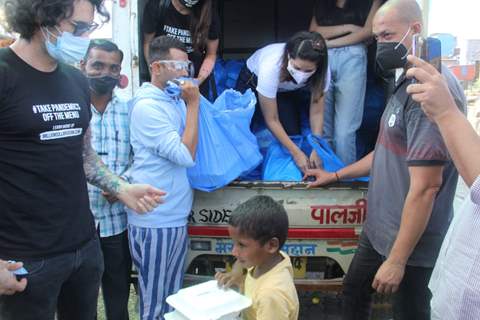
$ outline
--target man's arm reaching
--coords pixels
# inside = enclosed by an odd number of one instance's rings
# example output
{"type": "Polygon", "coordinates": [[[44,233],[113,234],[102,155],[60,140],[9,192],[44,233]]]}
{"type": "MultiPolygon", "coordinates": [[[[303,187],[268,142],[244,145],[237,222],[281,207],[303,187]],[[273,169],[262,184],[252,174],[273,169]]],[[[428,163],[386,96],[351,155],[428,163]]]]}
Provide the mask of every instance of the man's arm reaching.
{"type": "Polygon", "coordinates": [[[83,159],[86,178],[89,183],[103,190],[116,197],[128,207],[139,213],[145,213],[151,211],[161,203],[163,202],[162,198],[166,193],[149,185],[141,184],[130,184],[111,172],[105,164],[100,159],[91,145],[91,131],[89,127],[84,137],[83,159]]]}

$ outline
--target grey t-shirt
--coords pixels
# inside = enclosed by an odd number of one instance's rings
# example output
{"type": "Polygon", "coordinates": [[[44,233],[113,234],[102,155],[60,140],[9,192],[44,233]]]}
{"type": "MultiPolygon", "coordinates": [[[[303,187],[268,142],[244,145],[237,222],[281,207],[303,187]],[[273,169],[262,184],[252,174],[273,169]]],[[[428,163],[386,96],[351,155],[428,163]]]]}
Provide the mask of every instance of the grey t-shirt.
{"type": "MultiPolygon", "coordinates": [[[[453,214],[453,200],[457,183],[458,174],[450,158],[437,126],[427,118],[418,103],[414,102],[406,92],[406,88],[411,82],[402,76],[399,81],[394,93],[390,99],[383,114],[380,125],[380,130],[375,149],[368,195],[368,213],[364,227],[364,231],[376,251],[383,256],[388,256],[398,233],[405,199],[409,189],[410,178],[408,168],[412,166],[427,166],[440,165],[444,166],[442,185],[435,200],[431,216],[426,229],[410,257],[407,264],[412,266],[433,267],[435,263],[439,250],[453,214]]],[[[463,91],[458,82],[447,68],[443,67],[442,71],[447,80],[451,92],[459,108],[465,112],[466,101],[463,91]]]]}

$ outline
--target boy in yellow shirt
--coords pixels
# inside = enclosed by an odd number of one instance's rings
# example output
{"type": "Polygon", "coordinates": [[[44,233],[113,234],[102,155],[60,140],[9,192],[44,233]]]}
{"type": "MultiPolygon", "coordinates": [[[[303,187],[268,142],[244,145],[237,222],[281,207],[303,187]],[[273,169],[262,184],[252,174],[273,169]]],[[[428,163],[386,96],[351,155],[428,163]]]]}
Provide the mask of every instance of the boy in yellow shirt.
{"type": "Polygon", "coordinates": [[[236,285],[243,289],[243,293],[252,300],[252,306],[243,312],[243,320],[298,320],[299,308],[299,302],[293,279],[293,270],[290,259],[284,252],[280,251],[286,240],[289,226],[288,217],[284,207],[268,196],[255,196],[237,207],[232,213],[229,222],[229,233],[234,243],[232,254],[237,258],[233,272],[227,273],[217,273],[216,277],[220,285],[228,287],[236,285]],[[247,269],[246,274],[242,273],[243,269],[247,269]]]}

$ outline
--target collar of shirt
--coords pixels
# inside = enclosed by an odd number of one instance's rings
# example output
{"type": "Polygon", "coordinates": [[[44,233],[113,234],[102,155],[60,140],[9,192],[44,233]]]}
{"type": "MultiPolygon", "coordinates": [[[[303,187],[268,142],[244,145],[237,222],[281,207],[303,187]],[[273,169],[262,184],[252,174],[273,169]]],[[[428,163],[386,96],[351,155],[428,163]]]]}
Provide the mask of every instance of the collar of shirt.
{"type": "MultiPolygon", "coordinates": [[[[112,94],[112,98],[111,99],[108,103],[103,113],[106,113],[112,109],[111,105],[112,106],[122,101],[118,95],[115,90],[114,90],[112,94]]],[[[91,108],[92,112],[98,115],[101,115],[101,113],[97,110],[93,104],[91,104],[91,108]]]]}

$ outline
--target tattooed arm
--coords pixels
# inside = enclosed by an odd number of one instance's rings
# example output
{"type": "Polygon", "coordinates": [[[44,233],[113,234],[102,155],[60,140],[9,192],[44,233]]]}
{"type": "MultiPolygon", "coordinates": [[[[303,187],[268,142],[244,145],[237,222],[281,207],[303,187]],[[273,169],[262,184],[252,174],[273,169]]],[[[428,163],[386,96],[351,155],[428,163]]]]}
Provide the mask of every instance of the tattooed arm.
{"type": "Polygon", "coordinates": [[[86,132],[84,139],[83,157],[84,163],[84,168],[87,180],[91,184],[99,188],[116,196],[120,191],[121,185],[125,186],[127,183],[108,169],[108,167],[104,164],[91,145],[91,130],[89,126],[86,132]]]}
{"type": "Polygon", "coordinates": [[[91,129],[88,128],[84,137],[83,154],[84,168],[87,180],[91,184],[115,196],[128,207],[140,213],[151,211],[162,202],[162,197],[166,193],[149,185],[141,184],[130,184],[114,174],[108,168],[100,159],[91,145],[91,129]]]}

